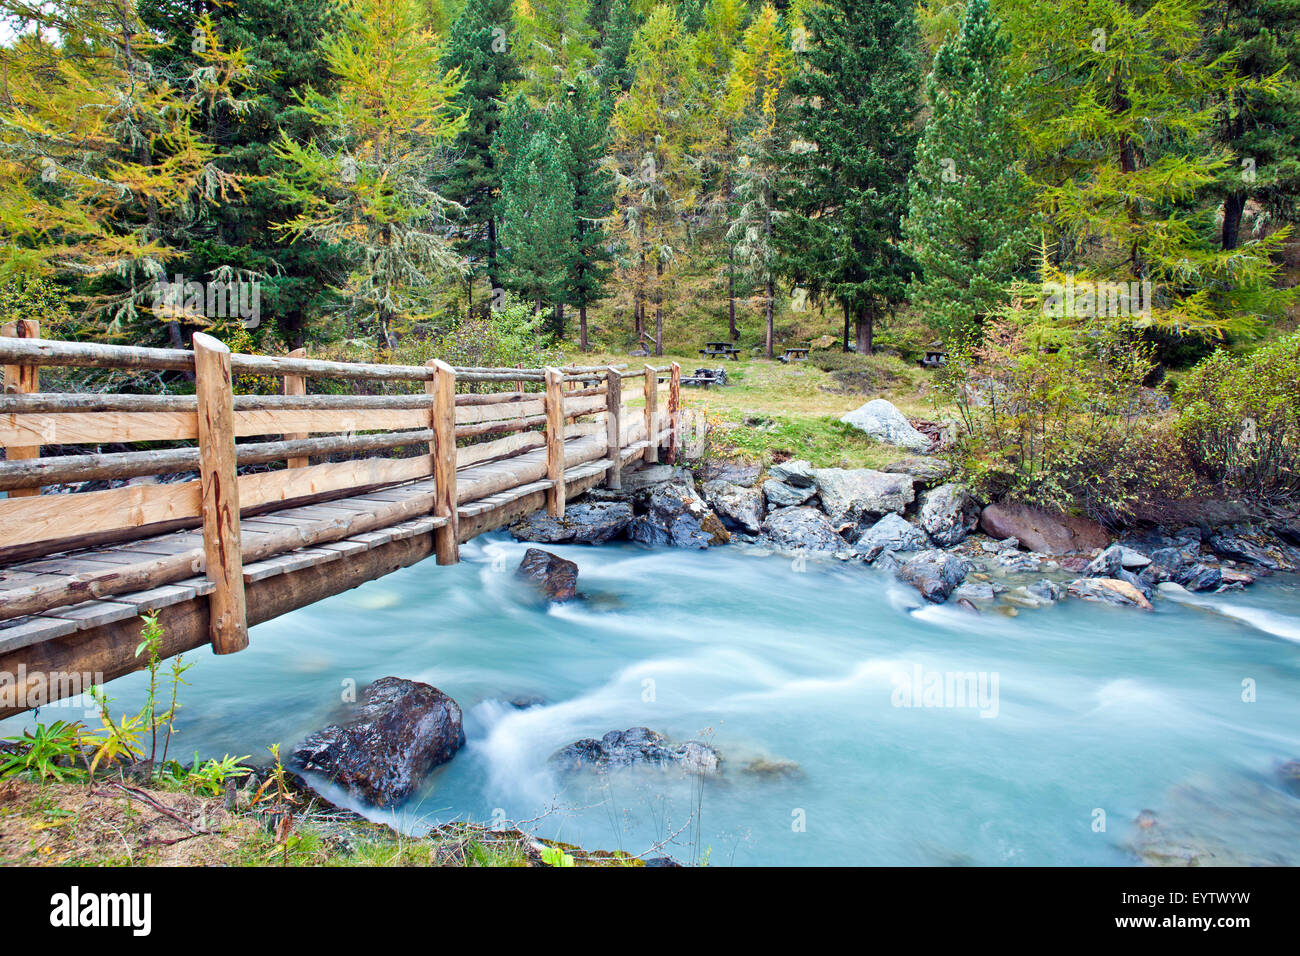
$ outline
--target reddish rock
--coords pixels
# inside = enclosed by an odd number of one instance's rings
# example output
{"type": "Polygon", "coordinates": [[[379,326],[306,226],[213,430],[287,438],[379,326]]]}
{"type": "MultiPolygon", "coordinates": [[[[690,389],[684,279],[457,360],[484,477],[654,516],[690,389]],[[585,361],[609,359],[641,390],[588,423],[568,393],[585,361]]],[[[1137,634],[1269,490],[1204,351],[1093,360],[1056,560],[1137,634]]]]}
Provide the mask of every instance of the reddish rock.
{"type": "Polygon", "coordinates": [[[1098,523],[1086,518],[1050,512],[1031,506],[1012,503],[988,505],[980,514],[980,529],[994,539],[1016,538],[1022,547],[1039,553],[1058,554],[1089,551],[1107,547],[1110,541],[1109,535],[1098,523]]]}
{"type": "Polygon", "coordinates": [[[578,566],[573,562],[540,549],[529,548],[515,574],[529,581],[548,599],[555,602],[561,602],[573,599],[577,594],[578,566]]]}

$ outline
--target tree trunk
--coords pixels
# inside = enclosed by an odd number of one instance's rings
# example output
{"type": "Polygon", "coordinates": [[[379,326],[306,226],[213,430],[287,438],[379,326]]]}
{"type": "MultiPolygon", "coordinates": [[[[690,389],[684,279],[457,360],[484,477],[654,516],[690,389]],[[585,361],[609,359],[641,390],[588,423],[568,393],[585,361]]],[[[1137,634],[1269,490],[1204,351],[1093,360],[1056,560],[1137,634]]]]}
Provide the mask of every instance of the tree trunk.
{"type": "Polygon", "coordinates": [[[774,308],[775,286],[774,281],[769,275],[765,288],[766,295],[765,308],[765,330],[766,356],[769,360],[773,358],[774,340],[774,308]]]}
{"type": "Polygon", "coordinates": [[[1221,241],[1221,248],[1227,251],[1238,247],[1241,221],[1248,196],[1243,192],[1235,192],[1225,197],[1221,241]]]}
{"type": "Polygon", "coordinates": [[[858,354],[866,355],[873,354],[874,348],[873,340],[874,334],[874,307],[867,306],[856,318],[856,345],[858,354]]]}
{"type": "Polygon", "coordinates": [[[738,330],[736,324],[735,274],[734,252],[729,246],[728,255],[729,259],[728,266],[729,338],[734,343],[738,338],[738,330]]]}
{"type": "Polygon", "coordinates": [[[584,301],[579,307],[579,328],[580,350],[584,352],[589,350],[587,319],[587,306],[584,301]]]}
{"type": "Polygon", "coordinates": [[[662,356],[663,352],[662,340],[663,328],[663,291],[662,286],[663,264],[662,259],[658,259],[656,265],[656,315],[655,338],[655,356],[662,356]]]}
{"type": "Polygon", "coordinates": [[[554,308],[554,327],[557,340],[563,341],[565,332],[564,303],[557,303],[554,308]]]}
{"type": "Polygon", "coordinates": [[[850,314],[847,302],[842,302],[843,320],[843,352],[847,353],[851,351],[850,346],[850,314]]]}

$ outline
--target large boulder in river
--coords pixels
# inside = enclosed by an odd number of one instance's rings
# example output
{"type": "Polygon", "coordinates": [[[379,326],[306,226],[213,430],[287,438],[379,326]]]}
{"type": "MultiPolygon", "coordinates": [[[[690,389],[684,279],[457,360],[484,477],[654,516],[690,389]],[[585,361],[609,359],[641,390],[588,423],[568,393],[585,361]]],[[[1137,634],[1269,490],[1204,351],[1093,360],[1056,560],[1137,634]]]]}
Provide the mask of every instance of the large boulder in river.
{"type": "Polygon", "coordinates": [[[854,554],[861,557],[868,563],[873,562],[883,551],[902,552],[923,550],[929,547],[929,540],[924,532],[897,514],[891,513],[884,516],[860,535],[854,547],[854,554]]]}
{"type": "Polygon", "coordinates": [[[794,507],[771,513],[764,522],[762,528],[764,538],[776,549],[790,552],[805,551],[832,553],[848,549],[848,545],[840,536],[825,514],[813,507],[794,507]]]}
{"type": "Polygon", "coordinates": [[[694,491],[693,487],[679,482],[670,482],[655,487],[648,497],[646,513],[636,517],[629,526],[629,536],[634,540],[648,545],[703,549],[715,545],[727,544],[731,537],[720,519],[694,491]]]}
{"type": "Polygon", "coordinates": [[[577,594],[578,564],[541,549],[529,548],[517,569],[516,575],[531,582],[549,601],[561,602],[573,599],[577,594]]]}
{"type": "Polygon", "coordinates": [[[980,529],[994,539],[1016,538],[1022,547],[1040,553],[1059,554],[1088,551],[1107,547],[1110,537],[1098,523],[1082,517],[1050,512],[1032,506],[1015,503],[1002,503],[986,506],[980,514],[980,529]]]}
{"type": "Polygon", "coordinates": [[[726,526],[748,534],[759,534],[765,511],[763,492],[756,488],[744,486],[720,479],[705,481],[701,489],[705,499],[726,526]]]}
{"type": "Polygon", "coordinates": [[[919,516],[921,526],[938,546],[949,547],[962,542],[978,524],[980,512],[979,504],[963,484],[947,483],[925,493],[922,499],[919,516]]]}
{"type": "Polygon", "coordinates": [[[593,501],[567,505],[564,518],[556,518],[542,511],[528,515],[510,527],[509,532],[517,540],[548,544],[601,544],[616,537],[624,531],[633,519],[632,506],[626,502],[593,501]]]}
{"type": "Polygon", "coordinates": [[[461,709],[454,700],[430,685],[394,677],[384,677],[367,686],[344,720],[311,734],[290,753],[289,762],[295,768],[322,775],[354,796],[376,807],[393,807],[412,795],[432,769],[450,760],[465,743],[461,709]]]}
{"type": "Polygon", "coordinates": [[[845,469],[830,468],[813,470],[823,510],[834,524],[856,523],[866,516],[878,516],[893,512],[902,512],[915,498],[914,486],[909,476],[886,473],[869,469],[845,469]]]}
{"type": "Polygon", "coordinates": [[[1148,610],[1152,609],[1151,603],[1139,588],[1126,581],[1112,578],[1095,577],[1072,581],[1067,586],[1068,593],[1075,597],[1091,601],[1126,607],[1137,607],[1148,610]]]}
{"type": "Polygon", "coordinates": [[[675,745],[663,735],[644,727],[608,732],[601,739],[585,738],[556,751],[550,760],[563,771],[573,771],[585,769],[602,770],[636,766],[648,766],[679,769],[688,773],[705,774],[718,773],[722,759],[713,747],[695,740],[675,745]]]}
{"type": "Polygon", "coordinates": [[[906,560],[896,572],[898,579],[915,587],[928,602],[943,603],[955,588],[961,584],[972,568],[969,562],[951,553],[939,550],[925,550],[906,560]]]}
{"type": "Polygon", "coordinates": [[[920,452],[927,451],[931,446],[930,439],[912,426],[900,410],[885,399],[875,399],[842,416],[840,421],[852,425],[878,441],[920,452]]]}

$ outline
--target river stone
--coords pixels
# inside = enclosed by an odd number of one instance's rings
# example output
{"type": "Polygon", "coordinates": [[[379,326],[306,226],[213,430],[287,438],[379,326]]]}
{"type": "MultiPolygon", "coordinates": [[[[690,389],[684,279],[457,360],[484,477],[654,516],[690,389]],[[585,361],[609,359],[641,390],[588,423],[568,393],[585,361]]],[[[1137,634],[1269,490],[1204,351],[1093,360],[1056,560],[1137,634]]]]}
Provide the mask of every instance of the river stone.
{"type": "Polygon", "coordinates": [[[802,460],[791,461],[772,465],[768,470],[768,478],[796,488],[813,488],[815,483],[812,467],[808,461],[802,460]]]}
{"type": "Polygon", "coordinates": [[[950,463],[940,458],[917,456],[912,456],[881,466],[880,471],[892,474],[904,474],[910,476],[916,489],[929,488],[943,483],[952,475],[954,468],[950,463]]]}
{"type": "Polygon", "coordinates": [[[1086,600],[1126,607],[1138,607],[1148,610],[1152,609],[1151,603],[1139,588],[1126,581],[1112,578],[1094,577],[1074,580],[1068,584],[1067,590],[1070,595],[1086,600]]]}
{"type": "Polygon", "coordinates": [[[1215,590],[1222,584],[1223,578],[1221,570],[1201,563],[1197,563],[1181,571],[1175,581],[1189,591],[1197,592],[1215,590]]]}
{"type": "Polygon", "coordinates": [[[803,504],[816,494],[815,486],[797,487],[775,479],[767,479],[762,486],[762,493],[768,505],[774,507],[791,507],[803,504]]]}
{"type": "Polygon", "coordinates": [[[748,488],[754,487],[757,483],[761,468],[758,464],[742,462],[719,462],[702,466],[700,470],[700,477],[710,481],[722,481],[748,488]]]}
{"type": "Polygon", "coordinates": [[[922,452],[929,450],[931,444],[930,439],[914,428],[900,410],[885,399],[874,399],[841,417],[840,421],[852,425],[878,441],[906,448],[913,451],[922,452]]]}
{"type": "Polygon", "coordinates": [[[561,602],[573,599],[577,594],[578,567],[576,563],[537,548],[528,548],[515,573],[519,577],[528,580],[550,601],[561,602]]]}
{"type": "Polygon", "coordinates": [[[721,756],[713,747],[695,740],[675,745],[663,735],[644,727],[636,727],[621,731],[611,731],[600,739],[586,738],[569,745],[556,752],[551,759],[562,771],[575,771],[583,769],[605,770],[634,766],[656,766],[662,768],[677,768],[689,773],[714,774],[720,770],[721,756]]]}
{"type": "Polygon", "coordinates": [[[1180,577],[1194,562],[1194,558],[1182,549],[1174,547],[1155,549],[1150,554],[1150,563],[1139,573],[1139,578],[1147,587],[1168,581],[1173,581],[1180,577]]]}
{"type": "Polygon", "coordinates": [[[664,464],[655,464],[634,471],[630,470],[621,472],[622,493],[631,494],[668,483],[686,484],[694,492],[694,477],[689,468],[664,464]]]}
{"type": "Polygon", "coordinates": [[[873,561],[884,551],[904,552],[921,550],[929,547],[929,542],[924,532],[897,514],[891,513],[884,516],[860,535],[853,550],[855,555],[860,556],[867,564],[873,561]]]}
{"type": "Polygon", "coordinates": [[[764,515],[764,501],[762,492],[758,489],[744,486],[720,479],[706,481],[702,487],[704,499],[727,526],[749,534],[759,533],[764,515]]]}
{"type": "Polygon", "coordinates": [[[770,513],[762,525],[763,536],[774,549],[786,551],[808,551],[832,553],[847,549],[847,545],[825,514],[813,507],[794,507],[770,513]]]}
{"type": "Polygon", "coordinates": [[[355,797],[377,807],[393,807],[412,795],[432,769],[450,760],[465,743],[461,709],[453,699],[427,684],[389,676],[379,679],[364,689],[344,720],[311,734],[291,752],[288,763],[299,769],[323,775],[355,797]]]}
{"type": "Polygon", "coordinates": [[[1219,533],[1211,536],[1207,542],[1211,550],[1219,557],[1254,565],[1268,570],[1278,570],[1280,565],[1263,547],[1241,536],[1219,533]]]}
{"type": "Polygon", "coordinates": [[[1120,572],[1143,568],[1152,563],[1150,558],[1133,549],[1116,543],[1107,548],[1085,567],[1084,574],[1091,577],[1121,577],[1120,572]]]}
{"type": "Polygon", "coordinates": [[[1022,547],[1039,553],[1060,554],[1106,548],[1109,544],[1109,536],[1099,524],[1086,518],[1050,512],[1028,505],[1013,503],[1003,503],[986,506],[980,514],[980,529],[997,540],[1014,536],[1022,547]]]}
{"type": "Polygon", "coordinates": [[[951,597],[959,600],[982,601],[993,601],[996,596],[992,583],[968,580],[952,591],[951,597]]]}
{"type": "Polygon", "coordinates": [[[695,493],[693,488],[677,481],[656,486],[649,496],[646,514],[637,516],[629,527],[629,535],[633,540],[656,546],[704,549],[714,545],[726,544],[730,539],[730,535],[717,515],[695,493]]]}
{"type": "Polygon", "coordinates": [[[823,510],[835,524],[856,523],[865,515],[883,515],[890,512],[902,512],[915,498],[914,488],[909,476],[890,474],[869,469],[845,469],[830,468],[813,470],[823,510]]]}
{"type": "Polygon", "coordinates": [[[951,553],[939,550],[926,550],[906,560],[896,573],[898,579],[915,587],[928,602],[943,603],[957,586],[961,584],[971,568],[970,563],[951,553]]]}
{"type": "Polygon", "coordinates": [[[922,498],[920,510],[920,524],[934,542],[941,547],[950,547],[963,541],[978,524],[980,511],[979,505],[963,484],[947,483],[926,492],[922,498]]]}
{"type": "Polygon", "coordinates": [[[550,544],[601,544],[615,538],[624,531],[633,519],[632,507],[624,502],[593,501],[566,505],[564,518],[556,518],[544,512],[537,512],[527,516],[509,527],[509,532],[516,540],[550,544]]]}

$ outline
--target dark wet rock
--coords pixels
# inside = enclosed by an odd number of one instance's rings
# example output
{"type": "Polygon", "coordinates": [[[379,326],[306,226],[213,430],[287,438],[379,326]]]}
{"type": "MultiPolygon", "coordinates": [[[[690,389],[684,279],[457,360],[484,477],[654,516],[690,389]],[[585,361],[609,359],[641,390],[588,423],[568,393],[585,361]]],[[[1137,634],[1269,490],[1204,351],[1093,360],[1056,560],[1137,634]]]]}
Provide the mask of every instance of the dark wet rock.
{"type": "Polygon", "coordinates": [[[1223,577],[1221,569],[1200,563],[1196,563],[1184,569],[1174,580],[1189,591],[1197,592],[1215,590],[1223,583],[1223,577]]]}
{"type": "Polygon", "coordinates": [[[701,466],[698,477],[705,481],[720,481],[748,488],[754,487],[757,483],[761,470],[759,464],[742,462],[715,462],[701,466]]]}
{"type": "Polygon", "coordinates": [[[928,602],[943,603],[955,588],[962,583],[971,568],[970,563],[954,554],[938,550],[928,550],[906,559],[896,573],[898,579],[915,587],[928,602]]]}
{"type": "Polygon", "coordinates": [[[1014,536],[1021,546],[1033,552],[1056,554],[1090,551],[1109,546],[1109,536],[1099,524],[1086,518],[1050,512],[1032,506],[1014,503],[1001,503],[985,506],[980,517],[980,529],[991,537],[1000,539],[1014,536]]]}
{"type": "Polygon", "coordinates": [[[629,527],[629,537],[641,543],[657,546],[702,549],[727,543],[731,536],[717,515],[694,493],[693,488],[677,482],[658,485],[649,495],[646,513],[635,518],[629,527]]]}
{"type": "Polygon", "coordinates": [[[517,709],[524,710],[535,708],[546,704],[546,699],[538,695],[518,695],[509,699],[508,702],[511,706],[517,709]]]}
{"type": "Polygon", "coordinates": [[[542,511],[530,515],[509,527],[509,533],[517,540],[548,544],[602,544],[620,535],[634,519],[631,505],[623,502],[591,501],[567,505],[564,518],[553,517],[542,511]]]}
{"type": "Polygon", "coordinates": [[[637,727],[622,731],[611,731],[599,739],[585,738],[567,746],[556,752],[551,759],[562,771],[574,771],[584,769],[604,770],[635,766],[655,766],[663,768],[676,768],[689,773],[712,774],[720,771],[721,757],[713,747],[697,741],[675,744],[663,735],[644,727],[637,727]]]}
{"type": "Polygon", "coordinates": [[[1220,557],[1253,565],[1271,571],[1278,570],[1280,565],[1261,545],[1242,536],[1221,533],[1212,535],[1207,542],[1212,551],[1220,557]]]}
{"type": "Polygon", "coordinates": [[[1300,547],[1300,516],[1274,522],[1269,529],[1278,537],[1294,546],[1300,547]]]}
{"type": "Polygon", "coordinates": [[[786,551],[805,551],[832,553],[844,550],[848,547],[826,515],[813,507],[794,507],[770,513],[762,525],[763,536],[775,549],[786,551]]]}
{"type": "Polygon", "coordinates": [[[1153,607],[1147,597],[1140,588],[1126,581],[1112,578],[1094,577],[1074,580],[1068,584],[1067,590],[1070,595],[1084,600],[1126,607],[1137,607],[1149,610],[1153,607]]]}
{"type": "Polygon", "coordinates": [[[956,600],[957,606],[969,612],[972,612],[977,615],[981,613],[978,607],[969,599],[965,597],[961,597],[956,600]]]}
{"type": "Polygon", "coordinates": [[[561,602],[570,600],[577,596],[577,585],[578,567],[576,563],[540,549],[529,548],[516,571],[516,575],[529,581],[550,601],[561,602]]]}
{"type": "Polygon", "coordinates": [[[768,479],[762,483],[762,494],[768,506],[776,508],[800,506],[816,495],[816,488],[812,486],[796,486],[774,479],[768,479]]]}
{"type": "Polygon", "coordinates": [[[872,562],[884,551],[902,552],[917,551],[929,547],[929,542],[925,533],[897,514],[891,513],[878,520],[869,528],[860,534],[853,549],[853,553],[868,563],[872,562]]]}
{"type": "Polygon", "coordinates": [[[703,497],[727,527],[748,534],[759,534],[765,511],[763,493],[758,489],[719,479],[705,481],[702,487],[703,497]]]}
{"type": "Polygon", "coordinates": [[[945,482],[954,472],[954,466],[940,458],[916,456],[902,459],[882,466],[879,470],[885,473],[907,475],[912,479],[915,489],[920,490],[936,486],[945,482]]]}
{"type": "Polygon", "coordinates": [[[1178,581],[1192,565],[1196,563],[1194,553],[1177,547],[1158,548],[1150,552],[1150,563],[1139,572],[1138,577],[1144,586],[1149,587],[1168,581],[1178,581]]]}
{"type": "Polygon", "coordinates": [[[1104,577],[1120,577],[1120,571],[1142,569],[1151,563],[1151,558],[1133,549],[1116,544],[1107,548],[1089,563],[1084,572],[1087,576],[1104,577]]]}
{"type": "Polygon", "coordinates": [[[880,516],[892,512],[899,513],[915,500],[915,490],[909,477],[867,469],[817,469],[813,472],[823,510],[835,525],[855,524],[870,516],[880,516]]]}
{"type": "Polygon", "coordinates": [[[450,760],[465,743],[461,709],[454,700],[430,685],[394,677],[384,677],[363,689],[359,700],[342,720],[310,735],[291,752],[289,764],[299,769],[323,775],[358,798],[378,807],[394,806],[412,795],[432,769],[450,760]]]}
{"type": "Polygon", "coordinates": [[[967,580],[951,592],[951,597],[958,600],[981,601],[991,601],[995,599],[996,593],[992,584],[987,582],[967,580]]]}
{"type": "Polygon", "coordinates": [[[810,463],[804,460],[794,460],[773,465],[768,469],[767,478],[795,488],[814,488],[815,484],[812,467],[810,463]]]}
{"type": "Polygon", "coordinates": [[[961,543],[975,528],[979,522],[980,506],[964,485],[949,482],[925,493],[921,501],[919,516],[921,526],[939,547],[948,547],[961,543]]]}

